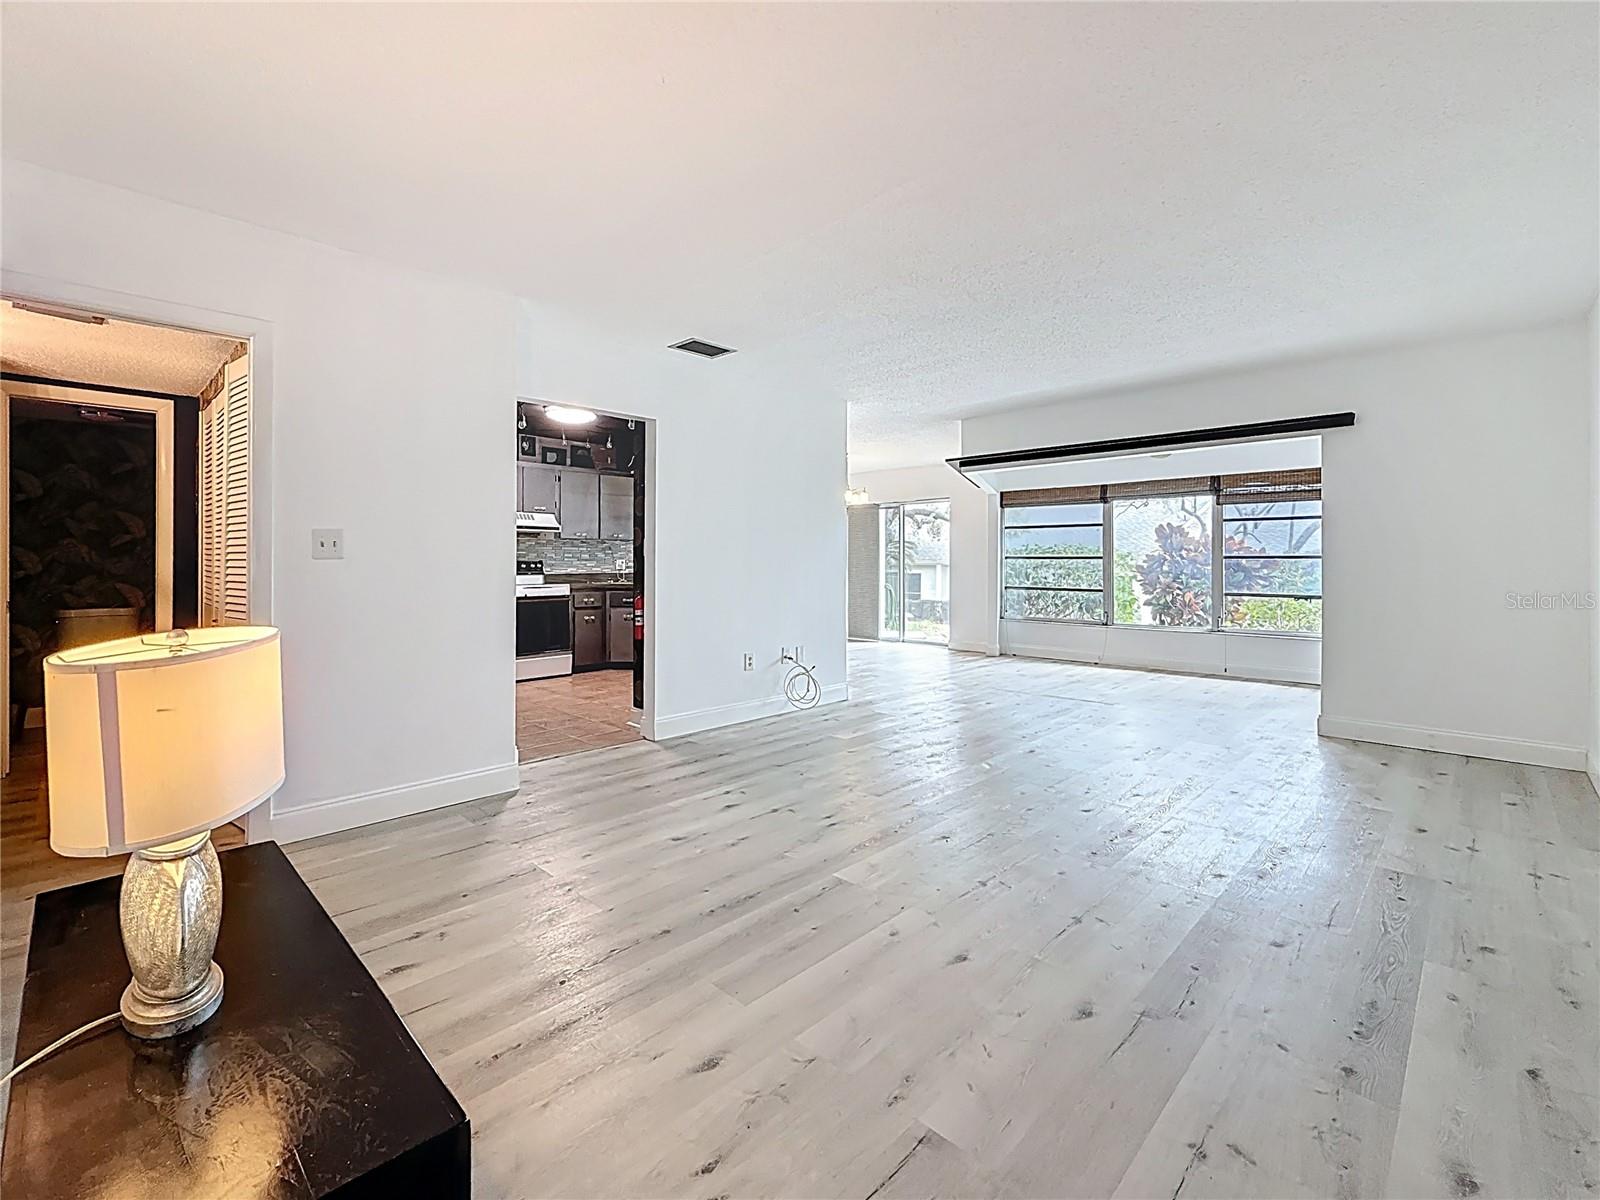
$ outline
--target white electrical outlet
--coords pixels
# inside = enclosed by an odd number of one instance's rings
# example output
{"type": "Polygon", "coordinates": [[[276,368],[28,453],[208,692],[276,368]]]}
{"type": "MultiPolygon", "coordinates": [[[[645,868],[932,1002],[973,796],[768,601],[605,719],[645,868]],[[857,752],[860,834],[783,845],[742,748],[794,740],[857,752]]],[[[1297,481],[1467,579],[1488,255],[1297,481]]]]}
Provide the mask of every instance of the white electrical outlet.
{"type": "Polygon", "coordinates": [[[312,558],[318,560],[338,560],[344,558],[344,537],[342,529],[312,529],[312,558]]]}
{"type": "Polygon", "coordinates": [[[747,672],[753,671],[754,659],[752,654],[746,653],[743,657],[743,669],[747,672]]]}
{"type": "Polygon", "coordinates": [[[803,662],[804,660],[804,650],[803,645],[797,644],[794,652],[796,660],[803,662]]]}

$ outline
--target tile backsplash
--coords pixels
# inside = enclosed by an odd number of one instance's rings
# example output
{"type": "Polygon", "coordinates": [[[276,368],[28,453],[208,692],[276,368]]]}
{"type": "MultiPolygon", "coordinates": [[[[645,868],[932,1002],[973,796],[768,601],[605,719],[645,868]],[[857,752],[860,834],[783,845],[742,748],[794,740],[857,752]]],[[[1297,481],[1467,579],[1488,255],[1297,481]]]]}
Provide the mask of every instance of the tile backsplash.
{"type": "Polygon", "coordinates": [[[612,572],[618,569],[616,563],[624,562],[623,572],[631,571],[633,562],[633,545],[631,539],[600,539],[562,538],[553,533],[522,533],[517,536],[517,559],[535,559],[544,561],[546,574],[612,572]]]}

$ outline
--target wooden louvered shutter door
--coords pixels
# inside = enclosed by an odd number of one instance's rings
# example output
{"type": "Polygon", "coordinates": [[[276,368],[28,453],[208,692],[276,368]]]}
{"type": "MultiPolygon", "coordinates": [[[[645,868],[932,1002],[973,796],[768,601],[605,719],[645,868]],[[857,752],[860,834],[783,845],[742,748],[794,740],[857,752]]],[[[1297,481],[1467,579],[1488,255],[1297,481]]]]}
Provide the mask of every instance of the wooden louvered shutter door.
{"type": "Polygon", "coordinates": [[[201,622],[202,626],[249,623],[250,436],[251,425],[248,357],[242,357],[225,366],[223,389],[201,413],[200,460],[200,530],[201,622]]]}
{"type": "Polygon", "coordinates": [[[224,390],[226,405],[223,412],[222,443],[219,460],[223,465],[221,492],[222,624],[249,624],[250,414],[250,390],[247,357],[241,357],[225,367],[224,390]]]}
{"type": "Polygon", "coordinates": [[[201,410],[199,436],[199,549],[200,625],[204,628],[220,624],[221,566],[217,536],[221,508],[216,486],[219,477],[217,435],[225,398],[219,393],[201,410]]]}

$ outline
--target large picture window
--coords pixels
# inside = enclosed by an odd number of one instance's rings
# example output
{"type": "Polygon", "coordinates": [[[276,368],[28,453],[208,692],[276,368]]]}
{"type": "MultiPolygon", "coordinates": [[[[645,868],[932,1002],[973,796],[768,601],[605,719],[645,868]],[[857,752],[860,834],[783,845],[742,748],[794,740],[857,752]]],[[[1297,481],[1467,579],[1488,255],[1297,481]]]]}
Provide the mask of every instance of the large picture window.
{"type": "Polygon", "coordinates": [[[1213,615],[1212,550],[1213,497],[1208,493],[1143,497],[1112,501],[1114,540],[1114,623],[1210,629],[1213,615]]]}
{"type": "Polygon", "coordinates": [[[1322,626],[1322,571],[1320,470],[1297,470],[1004,493],[1002,497],[1002,617],[1014,620],[1058,620],[1202,630],[1319,634],[1322,626]]]}
{"type": "Polygon", "coordinates": [[[1002,616],[1011,619],[1105,621],[1105,550],[1103,505],[1098,501],[1087,503],[1032,503],[1002,507],[1002,616]]]}
{"type": "Polygon", "coordinates": [[[1249,476],[1227,476],[1220,479],[1223,628],[1320,634],[1322,619],[1322,506],[1319,476],[1313,481],[1313,471],[1249,476]]]}

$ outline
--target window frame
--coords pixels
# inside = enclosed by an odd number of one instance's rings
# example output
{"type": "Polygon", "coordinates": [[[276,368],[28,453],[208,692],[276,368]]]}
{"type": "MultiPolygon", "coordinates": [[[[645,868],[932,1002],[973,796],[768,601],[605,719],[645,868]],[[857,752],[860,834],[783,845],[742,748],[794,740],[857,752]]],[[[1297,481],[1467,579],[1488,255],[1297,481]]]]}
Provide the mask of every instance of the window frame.
{"type": "MultiPolygon", "coordinates": [[[[1313,522],[1317,523],[1317,545],[1321,548],[1325,515],[1319,498],[1317,514],[1292,514],[1276,516],[1233,517],[1231,521],[1222,515],[1225,509],[1252,502],[1248,500],[1235,500],[1231,505],[1219,498],[1216,508],[1213,560],[1215,564],[1213,584],[1214,596],[1219,602],[1214,609],[1219,633],[1321,640],[1322,632],[1269,629],[1248,629],[1229,626],[1223,622],[1228,598],[1314,600],[1321,606],[1325,597],[1325,583],[1319,586],[1319,590],[1315,595],[1302,593],[1228,592],[1225,585],[1227,561],[1236,560],[1268,559],[1278,561],[1313,560],[1321,564],[1324,556],[1320,549],[1316,554],[1290,553],[1270,553],[1254,555],[1225,554],[1221,549],[1226,539],[1223,530],[1225,523],[1313,522]]],[[[1319,625],[1322,612],[1319,606],[1319,625]]],[[[1323,576],[1319,567],[1319,580],[1323,576]]]]}
{"type": "Polygon", "coordinates": [[[1101,522],[1053,522],[1048,524],[1011,526],[1006,523],[1006,512],[1039,505],[1001,506],[1000,514],[999,620],[1040,624],[1062,624],[1104,628],[1153,629],[1184,633],[1222,633],[1241,636],[1321,640],[1321,631],[1232,628],[1225,621],[1227,601],[1234,598],[1313,600],[1324,603],[1325,583],[1316,594],[1240,593],[1226,590],[1226,562],[1239,559],[1312,560],[1323,562],[1323,552],[1240,555],[1225,553],[1225,525],[1238,522],[1317,521],[1318,544],[1321,548],[1325,516],[1319,497],[1317,513],[1228,519],[1226,511],[1252,502],[1247,499],[1229,500],[1214,487],[1209,493],[1183,491],[1174,495],[1208,495],[1211,501],[1211,604],[1210,623],[1205,626],[1165,626],[1123,623],[1115,621],[1115,506],[1119,498],[1107,495],[1098,501],[1063,502],[1061,506],[1086,507],[1097,503],[1101,511],[1101,522]],[[1091,561],[1095,555],[1008,555],[1004,549],[1007,530],[1028,529],[1097,528],[1101,529],[1101,618],[1008,616],[1006,612],[1006,591],[1042,591],[1093,594],[1096,589],[1037,585],[1011,585],[1006,582],[1006,561],[1091,561]]]}
{"type": "Polygon", "coordinates": [[[1053,505],[1038,505],[1002,507],[1000,511],[1000,566],[999,619],[1045,623],[1106,627],[1110,625],[1112,574],[1109,565],[1110,526],[1105,501],[1076,501],[1053,505]],[[1007,531],[1019,530],[1081,529],[1094,528],[1101,530],[1099,555],[1012,555],[1005,552],[1005,537],[1007,531]],[[1031,592],[1057,592],[1101,596],[1102,616],[1100,620],[1077,617],[1023,617],[1006,615],[1006,595],[1008,591],[1031,592]],[[1097,560],[1101,563],[1101,587],[1057,587],[1045,585],[1011,585],[1006,582],[1006,562],[1011,561],[1058,562],[1083,562],[1097,560]],[[1097,507],[1101,509],[1101,521],[1061,521],[1042,524],[1006,525],[1006,513],[1028,507],[1097,507]]]}
{"type": "MultiPolygon", "coordinates": [[[[1212,551],[1210,577],[1211,608],[1207,625],[1159,625],[1117,622],[1114,618],[1114,609],[1108,610],[1107,628],[1142,629],[1159,629],[1164,631],[1190,634],[1219,632],[1217,597],[1220,576],[1216,568],[1216,552],[1219,526],[1216,517],[1220,504],[1214,492],[1182,491],[1158,498],[1173,499],[1205,495],[1211,500],[1211,517],[1208,530],[1212,551]]],[[[1133,497],[1109,497],[1104,502],[1114,522],[1115,504],[1129,502],[1133,497]]],[[[1111,577],[1110,587],[1114,598],[1115,580],[1115,546],[1113,542],[1109,559],[1111,567],[1108,573],[1111,577]]]]}

